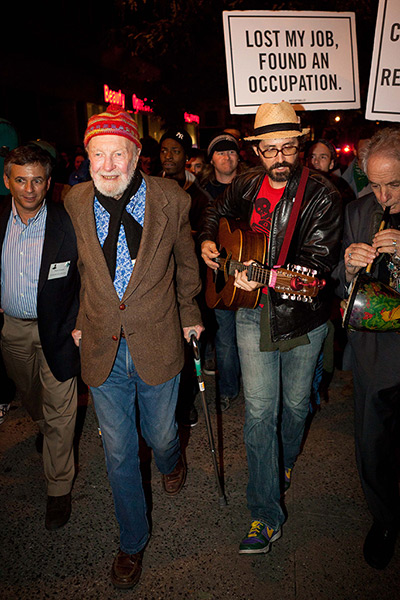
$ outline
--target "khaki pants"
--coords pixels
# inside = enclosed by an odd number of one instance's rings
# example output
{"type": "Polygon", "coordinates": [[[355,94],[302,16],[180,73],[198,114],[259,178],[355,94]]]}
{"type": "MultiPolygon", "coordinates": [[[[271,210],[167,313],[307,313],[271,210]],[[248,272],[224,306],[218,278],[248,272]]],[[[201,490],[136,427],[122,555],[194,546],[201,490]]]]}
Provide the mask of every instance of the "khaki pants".
{"type": "Polygon", "coordinates": [[[48,495],[59,496],[69,493],[72,486],[74,474],[74,462],[73,443],[77,405],[77,381],[76,376],[64,382],[58,381],[51,372],[44,356],[39,337],[37,320],[23,320],[4,315],[4,324],[1,334],[1,348],[4,362],[8,375],[15,383],[18,396],[33,420],[37,422],[44,437],[43,446],[43,461],[48,495]]]}

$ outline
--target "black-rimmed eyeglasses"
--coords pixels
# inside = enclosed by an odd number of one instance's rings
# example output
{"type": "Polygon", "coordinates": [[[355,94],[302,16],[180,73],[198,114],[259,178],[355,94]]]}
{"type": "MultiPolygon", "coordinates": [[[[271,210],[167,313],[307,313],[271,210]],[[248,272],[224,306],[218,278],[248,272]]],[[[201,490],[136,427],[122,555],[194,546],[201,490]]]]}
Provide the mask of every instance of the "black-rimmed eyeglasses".
{"type": "Polygon", "coordinates": [[[264,158],[275,158],[280,152],[285,156],[290,156],[294,155],[299,152],[299,146],[289,145],[281,148],[280,149],[276,148],[269,148],[262,150],[259,146],[258,151],[262,154],[264,158]]]}

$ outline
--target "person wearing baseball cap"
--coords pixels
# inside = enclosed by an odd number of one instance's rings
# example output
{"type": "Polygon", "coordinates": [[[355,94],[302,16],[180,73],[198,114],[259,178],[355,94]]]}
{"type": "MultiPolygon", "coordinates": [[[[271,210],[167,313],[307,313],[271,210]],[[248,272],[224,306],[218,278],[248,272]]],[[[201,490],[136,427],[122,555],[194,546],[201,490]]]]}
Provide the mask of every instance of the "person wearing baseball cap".
{"type": "MultiPolygon", "coordinates": [[[[327,332],[327,321],[330,315],[330,297],[322,291],[316,300],[304,302],[288,285],[288,293],[282,295],[273,289],[274,277],[260,282],[247,280],[247,269],[235,273],[235,287],[246,292],[261,290],[256,308],[240,308],[236,315],[237,338],[246,406],[244,432],[249,474],[247,502],[251,517],[251,526],[239,545],[239,554],[268,553],[272,543],[280,538],[286,516],[282,506],[282,494],[289,487],[295,461],[299,452],[309,408],[310,391],[316,364],[327,332]]],[[[224,217],[243,220],[255,232],[260,234],[260,256],[244,256],[240,259],[247,266],[257,258],[270,267],[282,267],[288,263],[316,271],[319,278],[326,280],[338,260],[342,223],[342,213],[340,197],[335,187],[317,172],[310,172],[300,164],[299,153],[302,140],[309,130],[302,127],[292,105],[284,101],[276,104],[264,103],[257,109],[253,134],[245,139],[251,142],[261,165],[237,176],[223,194],[207,208],[199,239],[205,264],[214,270],[219,266],[215,261],[219,254],[216,243],[220,218],[224,217]]]]}
{"type": "MultiPolygon", "coordinates": [[[[162,170],[161,176],[165,179],[175,180],[188,195],[189,219],[195,240],[203,212],[211,199],[207,192],[201,187],[197,177],[185,167],[192,148],[192,140],[190,134],[182,127],[169,127],[162,136],[160,140],[160,158],[162,170]]],[[[189,348],[181,375],[181,381],[177,406],[177,418],[180,425],[194,427],[198,422],[198,414],[195,404],[195,398],[198,391],[197,381],[193,369],[193,359],[189,348]]],[[[204,300],[199,302],[202,307],[203,322],[206,328],[202,341],[208,349],[205,338],[211,328],[207,318],[207,311],[204,300]]],[[[199,255],[198,261],[202,260],[199,255]]]]}
{"type": "Polygon", "coordinates": [[[141,434],[152,449],[156,465],[161,472],[163,491],[171,497],[179,493],[185,482],[186,464],[181,452],[175,415],[180,373],[184,360],[184,336],[189,342],[189,332],[194,332],[198,338],[203,329],[199,309],[194,299],[201,287],[189,220],[187,196],[175,181],[144,175],[137,167],[141,146],[137,126],[131,115],[115,105],[110,105],[106,111],[89,119],[83,142],[89,157],[92,181],[75,185],[65,198],[65,205],[74,225],[78,242],[80,271],[82,283],[80,308],[73,335],[76,344],[81,346],[82,379],[90,388],[101,431],[109,479],[113,495],[116,515],[120,528],[120,548],[112,564],[111,579],[115,587],[127,589],[137,584],[141,573],[143,552],[150,536],[145,498],[139,465],[136,403],[140,411],[141,434]]]}
{"type": "Polygon", "coordinates": [[[191,199],[191,203],[189,217],[193,232],[197,231],[203,211],[209,202],[210,198],[200,185],[195,175],[185,168],[192,148],[192,140],[188,132],[183,128],[171,127],[162,136],[160,140],[160,157],[162,169],[162,177],[176,180],[181,187],[188,193],[191,199]]]}

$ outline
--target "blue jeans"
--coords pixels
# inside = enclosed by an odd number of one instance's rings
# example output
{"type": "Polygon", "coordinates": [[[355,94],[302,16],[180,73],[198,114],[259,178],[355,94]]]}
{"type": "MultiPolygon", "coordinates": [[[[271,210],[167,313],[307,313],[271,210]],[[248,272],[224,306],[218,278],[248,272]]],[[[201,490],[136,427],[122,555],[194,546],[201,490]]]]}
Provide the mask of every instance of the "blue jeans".
{"type": "Polygon", "coordinates": [[[215,315],[218,327],[216,332],[215,341],[216,357],[218,372],[218,383],[220,396],[226,396],[233,398],[237,396],[239,392],[239,388],[240,366],[237,345],[236,334],[236,311],[215,309],[215,315]]]}
{"type": "Polygon", "coordinates": [[[138,375],[129,352],[125,339],[121,337],[120,344],[113,368],[107,380],[100,386],[90,388],[101,431],[108,475],[112,490],[116,516],[120,529],[120,549],[129,554],[136,553],[143,549],[149,537],[149,528],[146,513],[146,504],[141,477],[138,452],[139,448],[136,424],[136,397],[138,402],[141,432],[146,442],[152,449],[156,464],[161,473],[168,474],[174,469],[180,456],[180,448],[177,425],[175,419],[175,410],[179,385],[179,375],[163,384],[152,386],[145,383],[138,375]]]}
{"type": "Polygon", "coordinates": [[[284,468],[292,468],[299,452],[304,431],[305,421],[308,414],[311,386],[318,357],[327,332],[326,323],[308,333],[310,343],[285,352],[276,351],[268,352],[260,352],[260,308],[254,309],[239,309],[236,322],[238,343],[246,407],[245,414],[244,436],[248,461],[249,479],[247,490],[247,502],[253,520],[260,520],[275,529],[279,528],[285,519],[280,500],[281,494],[279,465],[283,463],[284,468]],[[281,412],[281,425],[278,429],[278,419],[281,412]],[[279,455],[282,446],[283,456],[279,455]]]}

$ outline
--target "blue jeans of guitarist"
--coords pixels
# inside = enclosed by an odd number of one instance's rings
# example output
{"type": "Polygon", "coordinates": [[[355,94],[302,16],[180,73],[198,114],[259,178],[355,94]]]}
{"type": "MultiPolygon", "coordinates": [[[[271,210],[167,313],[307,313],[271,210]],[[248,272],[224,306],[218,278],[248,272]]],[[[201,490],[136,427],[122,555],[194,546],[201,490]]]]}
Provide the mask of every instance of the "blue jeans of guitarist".
{"type": "Polygon", "coordinates": [[[220,397],[228,397],[232,399],[238,395],[240,384],[240,368],[236,336],[236,312],[228,310],[215,309],[215,316],[217,324],[217,330],[215,336],[215,345],[218,373],[218,384],[220,397]]]}
{"type": "Polygon", "coordinates": [[[305,422],[308,414],[311,386],[316,364],[322,345],[327,333],[327,324],[322,325],[308,333],[309,343],[285,352],[276,351],[260,352],[260,320],[261,308],[253,309],[238,309],[236,319],[238,344],[245,400],[245,414],[244,437],[248,461],[249,479],[247,490],[247,503],[253,520],[258,520],[267,524],[275,530],[279,529],[285,520],[285,516],[281,506],[281,486],[284,468],[292,468],[299,452],[304,432],[305,422]]]}

